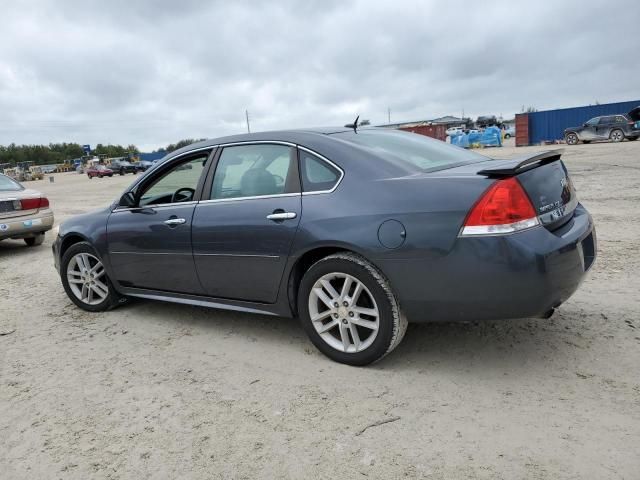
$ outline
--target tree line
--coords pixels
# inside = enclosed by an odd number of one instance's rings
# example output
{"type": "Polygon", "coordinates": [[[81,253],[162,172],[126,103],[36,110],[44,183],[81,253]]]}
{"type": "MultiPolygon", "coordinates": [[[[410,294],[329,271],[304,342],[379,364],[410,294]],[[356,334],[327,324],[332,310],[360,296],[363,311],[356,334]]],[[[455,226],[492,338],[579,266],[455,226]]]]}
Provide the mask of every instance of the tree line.
{"type": "MultiPolygon", "coordinates": [[[[85,155],[82,145],[75,143],[51,143],[48,145],[17,145],[13,143],[6,146],[0,145],[0,164],[8,163],[13,165],[23,162],[32,162],[37,165],[60,164],[67,160],[79,158],[85,155]]],[[[130,155],[136,155],[140,152],[135,145],[130,145],[126,146],[106,144],[97,144],[90,152],[91,155],[104,155],[108,158],[117,157],[122,157],[130,155]]],[[[167,145],[167,147],[156,150],[170,152],[200,140],[194,139],[183,139],[176,143],[167,145]]]]}

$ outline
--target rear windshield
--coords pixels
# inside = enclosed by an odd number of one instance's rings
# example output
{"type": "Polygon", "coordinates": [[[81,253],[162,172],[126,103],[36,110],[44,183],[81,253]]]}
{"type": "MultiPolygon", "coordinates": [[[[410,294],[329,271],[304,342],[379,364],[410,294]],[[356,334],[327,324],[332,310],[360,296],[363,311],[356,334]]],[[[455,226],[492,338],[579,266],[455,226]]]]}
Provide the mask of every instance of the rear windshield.
{"type": "Polygon", "coordinates": [[[352,132],[343,132],[335,134],[340,138],[367,148],[371,150],[376,154],[394,163],[409,164],[424,172],[434,171],[466,164],[487,161],[487,157],[472,152],[422,135],[394,130],[372,130],[360,130],[356,133],[352,132]]]}
{"type": "Polygon", "coordinates": [[[21,185],[10,178],[4,175],[0,175],[0,191],[18,191],[22,190],[21,185]]]}

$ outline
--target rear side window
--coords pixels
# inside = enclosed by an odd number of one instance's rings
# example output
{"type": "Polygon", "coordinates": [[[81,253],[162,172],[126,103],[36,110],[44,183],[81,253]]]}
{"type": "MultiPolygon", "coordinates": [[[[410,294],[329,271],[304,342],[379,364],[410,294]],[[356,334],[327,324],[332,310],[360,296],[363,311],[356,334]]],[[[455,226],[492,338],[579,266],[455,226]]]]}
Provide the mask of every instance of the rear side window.
{"type": "Polygon", "coordinates": [[[466,164],[486,161],[487,157],[472,152],[423,135],[404,132],[388,129],[367,129],[356,132],[343,132],[334,135],[347,141],[369,149],[373,153],[391,162],[405,166],[409,164],[423,172],[434,171],[466,164]]]}
{"type": "Polygon", "coordinates": [[[288,146],[272,144],[257,144],[251,145],[225,147],[219,159],[214,176],[210,199],[226,199],[276,195],[298,191],[297,169],[292,167],[295,149],[288,146]]]}
{"type": "Polygon", "coordinates": [[[300,149],[300,168],[303,192],[309,192],[328,191],[334,188],[340,179],[341,173],[339,170],[323,160],[312,154],[300,149]]]}
{"type": "Polygon", "coordinates": [[[615,117],[607,116],[605,117],[601,117],[599,124],[602,125],[606,124],[615,123],[615,117]]]}
{"type": "Polygon", "coordinates": [[[621,116],[616,116],[616,123],[626,123],[627,121],[627,119],[625,117],[621,116]]]}

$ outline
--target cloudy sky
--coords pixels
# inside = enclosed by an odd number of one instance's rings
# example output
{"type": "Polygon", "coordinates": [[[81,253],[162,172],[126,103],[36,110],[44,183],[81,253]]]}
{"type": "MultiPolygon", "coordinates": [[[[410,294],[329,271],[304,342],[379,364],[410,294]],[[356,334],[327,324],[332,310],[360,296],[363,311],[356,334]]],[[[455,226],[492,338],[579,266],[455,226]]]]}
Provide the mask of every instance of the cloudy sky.
{"type": "Polygon", "coordinates": [[[313,1],[273,0],[268,2],[172,0],[81,0],[0,0],[0,144],[61,142],[134,144],[149,150],[188,137],[213,137],[245,131],[245,108],[249,111],[252,131],[292,127],[345,124],[358,115],[375,123],[386,123],[388,107],[394,122],[432,118],[447,114],[472,116],[494,114],[509,117],[529,105],[541,109],[640,99],[640,2],[636,0],[604,1],[453,2],[433,1],[313,1]]]}

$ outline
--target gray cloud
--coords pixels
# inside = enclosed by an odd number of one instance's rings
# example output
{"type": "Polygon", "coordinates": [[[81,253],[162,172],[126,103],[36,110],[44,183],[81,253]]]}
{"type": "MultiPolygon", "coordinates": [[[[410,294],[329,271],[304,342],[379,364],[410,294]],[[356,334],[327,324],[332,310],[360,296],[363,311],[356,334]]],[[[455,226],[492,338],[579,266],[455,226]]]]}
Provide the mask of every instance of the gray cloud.
{"type": "Polygon", "coordinates": [[[509,1],[470,3],[403,1],[224,2],[220,1],[44,1],[2,2],[3,26],[0,32],[0,144],[66,141],[136,144],[144,148],[157,147],[184,137],[211,137],[244,131],[244,109],[250,112],[253,130],[346,123],[358,114],[374,123],[385,123],[388,106],[392,111],[392,121],[423,119],[448,114],[500,114],[511,117],[523,105],[533,105],[541,109],[638,98],[640,36],[636,34],[640,3],[632,0],[618,2],[613,10],[607,2],[588,6],[584,1],[522,3],[509,1]]]}

